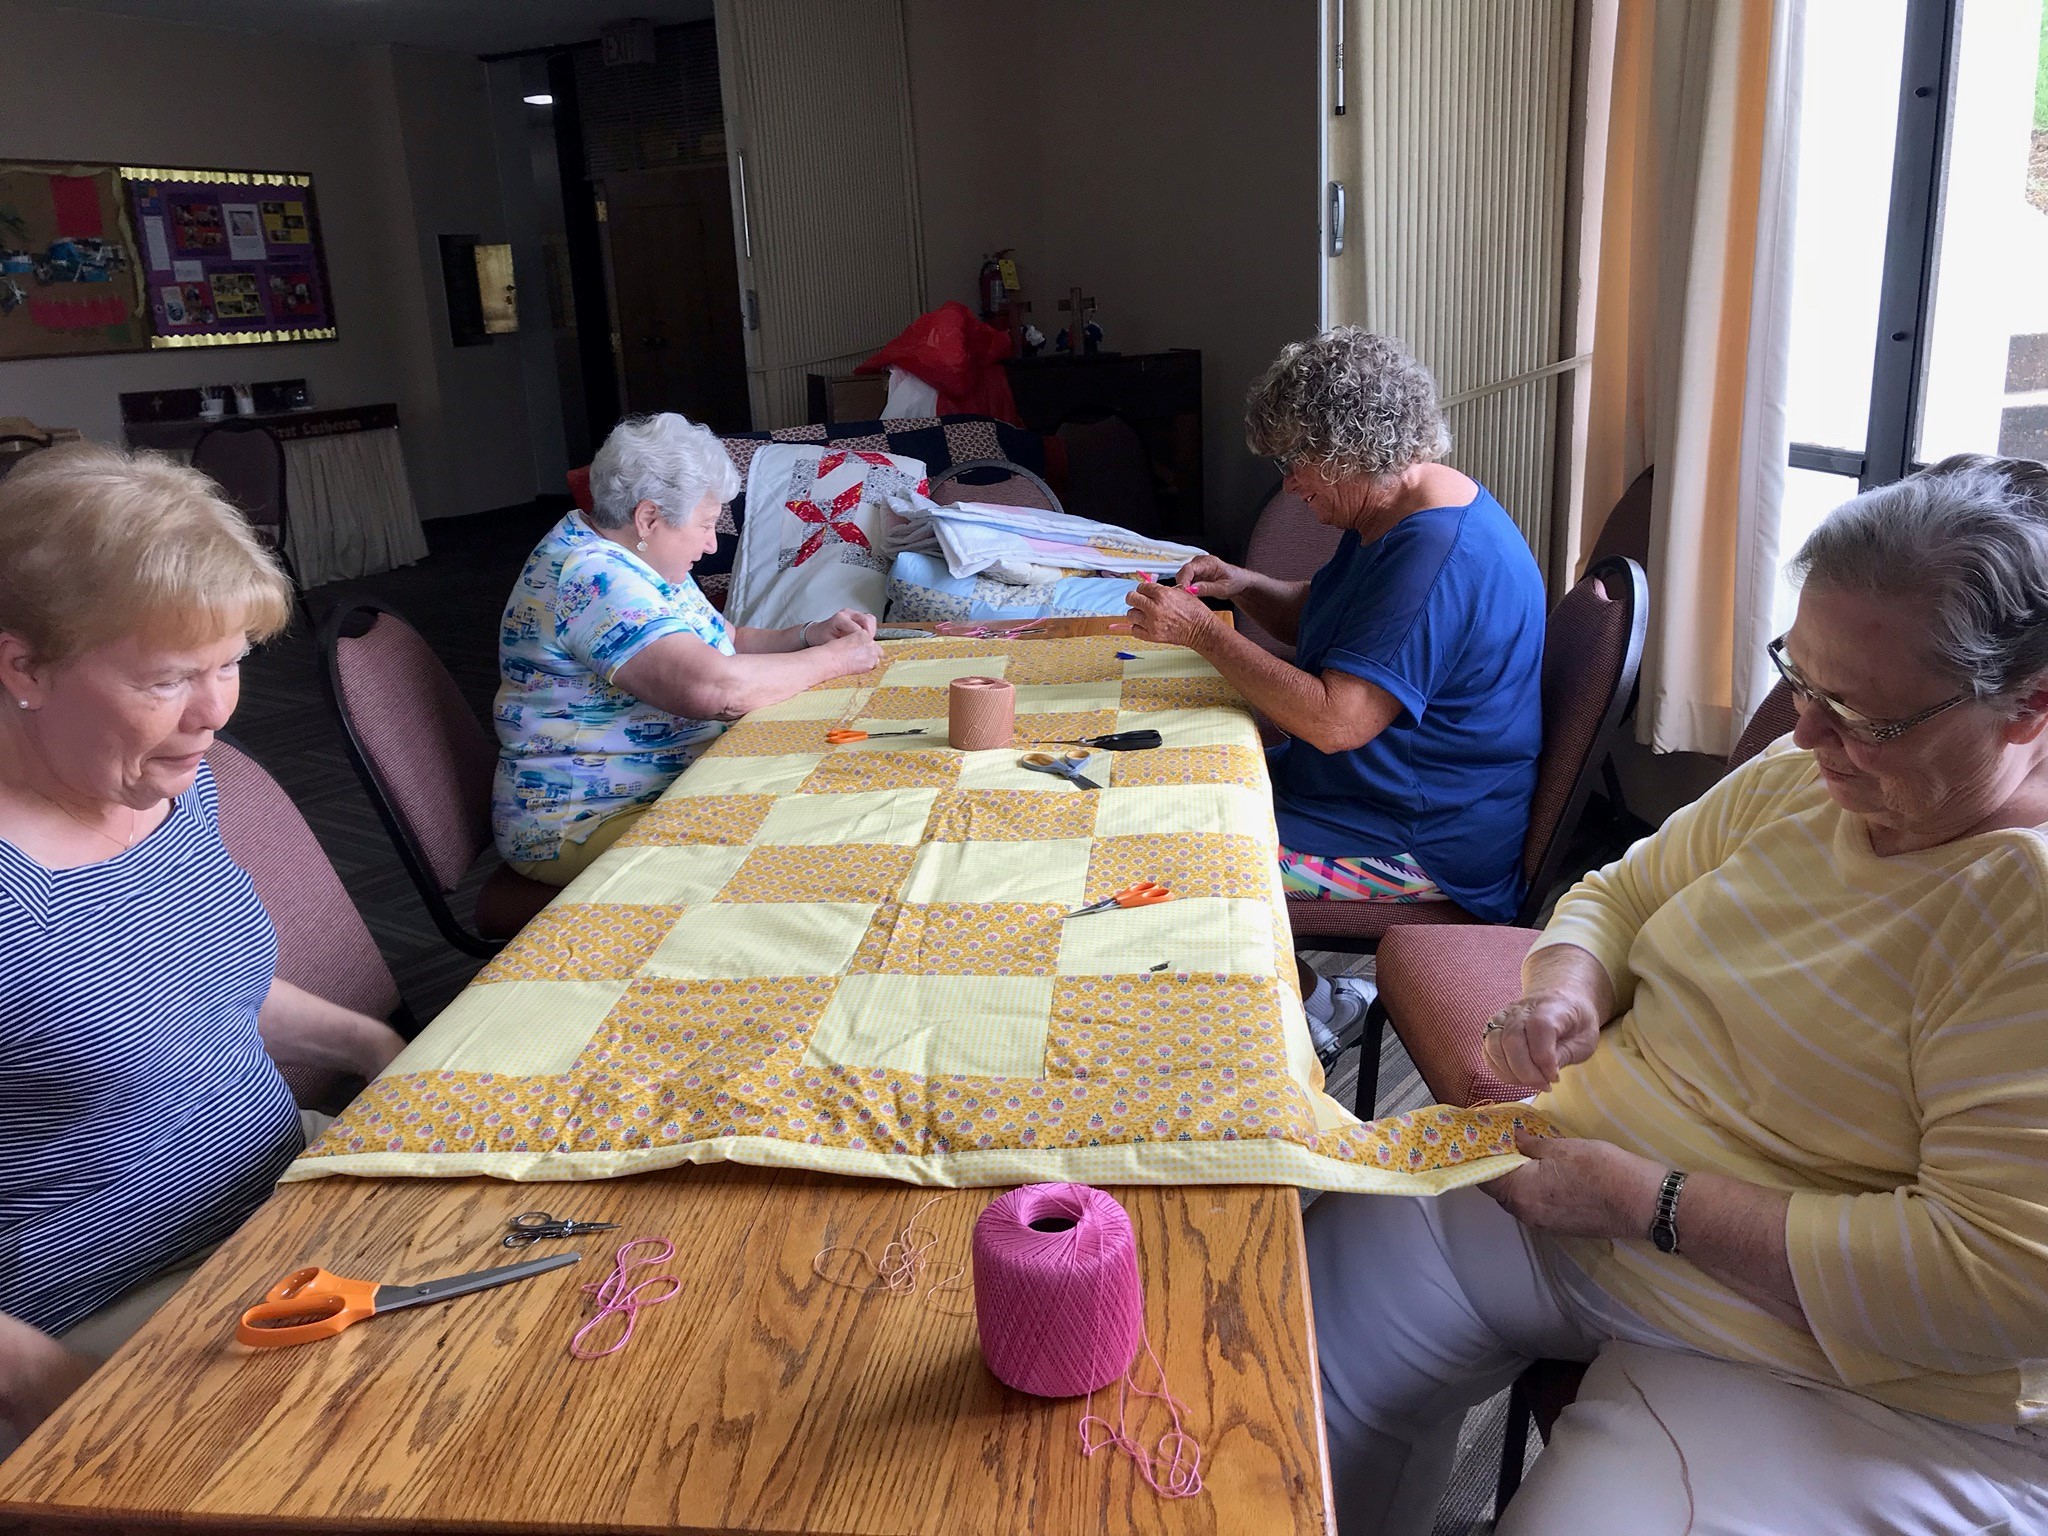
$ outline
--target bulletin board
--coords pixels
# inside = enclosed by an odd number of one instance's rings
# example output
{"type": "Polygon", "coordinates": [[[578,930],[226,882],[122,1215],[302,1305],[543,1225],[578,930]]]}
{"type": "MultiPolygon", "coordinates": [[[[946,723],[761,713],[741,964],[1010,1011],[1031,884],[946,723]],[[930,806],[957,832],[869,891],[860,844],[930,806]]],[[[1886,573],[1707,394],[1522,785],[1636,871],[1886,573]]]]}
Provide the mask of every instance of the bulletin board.
{"type": "Polygon", "coordinates": [[[139,255],[117,169],[111,166],[0,161],[0,360],[103,354],[142,350],[153,344],[143,299],[139,255]]]}
{"type": "Polygon", "coordinates": [[[330,340],[337,336],[310,176],[281,173],[123,167],[152,332],[148,344],[157,348],[330,340]]]}

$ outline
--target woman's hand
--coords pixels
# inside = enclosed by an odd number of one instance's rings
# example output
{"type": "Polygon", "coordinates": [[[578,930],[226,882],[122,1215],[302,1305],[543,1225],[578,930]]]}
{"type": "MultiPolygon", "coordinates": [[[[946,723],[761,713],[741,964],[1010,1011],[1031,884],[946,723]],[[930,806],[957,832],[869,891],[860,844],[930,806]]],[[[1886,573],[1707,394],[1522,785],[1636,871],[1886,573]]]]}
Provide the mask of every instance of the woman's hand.
{"type": "MultiPolygon", "coordinates": [[[[885,663],[886,654],[871,635],[872,616],[861,614],[856,617],[868,619],[870,629],[854,629],[812,649],[832,659],[836,669],[829,676],[843,676],[869,671],[885,663]]],[[[845,609],[835,620],[853,611],[845,609]]]]}
{"type": "Polygon", "coordinates": [[[1217,621],[1213,613],[1198,599],[1182,589],[1153,583],[1141,583],[1127,595],[1134,637],[1148,641],[1199,650],[1216,631],[1217,621]]]}
{"type": "Polygon", "coordinates": [[[1530,1162],[1480,1186],[1523,1225],[1564,1235],[1616,1238],[1645,1238],[1655,1214],[1659,1189],[1667,1171],[1663,1166],[1605,1141],[1577,1138],[1542,1138],[1518,1127],[1515,1146],[1530,1162]]]}
{"type": "Polygon", "coordinates": [[[1489,1067],[1508,1083],[1554,1085],[1564,1067],[1588,1059],[1598,1043],[1602,1022],[1594,1003],[1576,991],[1542,989],[1530,991],[1498,1012],[1482,1029],[1482,1052],[1489,1067]]]}
{"type": "Polygon", "coordinates": [[[843,608],[829,617],[802,626],[801,637],[809,646],[815,647],[827,644],[834,640],[858,635],[872,640],[877,628],[877,620],[873,614],[853,608],[843,608]]]}
{"type": "Polygon", "coordinates": [[[1188,561],[1177,573],[1176,579],[1181,589],[1205,597],[1221,599],[1234,598],[1251,583],[1251,575],[1247,570],[1233,566],[1210,554],[1202,554],[1188,561]]]}

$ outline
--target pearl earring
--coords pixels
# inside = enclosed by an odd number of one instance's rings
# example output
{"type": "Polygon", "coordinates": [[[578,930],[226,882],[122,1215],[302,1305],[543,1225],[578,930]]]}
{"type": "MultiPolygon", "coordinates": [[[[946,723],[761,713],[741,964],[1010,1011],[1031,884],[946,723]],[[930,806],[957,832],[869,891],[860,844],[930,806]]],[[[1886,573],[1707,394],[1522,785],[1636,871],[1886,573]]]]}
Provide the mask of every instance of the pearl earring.
{"type": "Polygon", "coordinates": [[[644,539],[637,542],[636,547],[637,551],[644,553],[648,547],[647,543],[644,539]]]}
{"type": "Polygon", "coordinates": [[[30,709],[30,705],[28,701],[24,699],[16,700],[19,709],[26,711],[30,709]]]}

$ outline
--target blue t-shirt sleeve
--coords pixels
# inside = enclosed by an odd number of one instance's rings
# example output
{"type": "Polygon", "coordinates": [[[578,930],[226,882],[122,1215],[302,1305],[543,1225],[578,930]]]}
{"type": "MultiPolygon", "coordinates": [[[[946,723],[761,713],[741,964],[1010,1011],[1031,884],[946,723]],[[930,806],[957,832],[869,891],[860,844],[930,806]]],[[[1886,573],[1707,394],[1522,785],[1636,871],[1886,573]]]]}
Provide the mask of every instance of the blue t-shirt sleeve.
{"type": "Polygon", "coordinates": [[[556,592],[554,617],[562,649],[608,684],[619,669],[649,645],[671,634],[691,634],[715,646],[717,639],[691,623],[642,568],[627,559],[611,557],[608,551],[592,550],[573,556],[564,563],[556,592]]]}
{"type": "Polygon", "coordinates": [[[1368,579],[1334,596],[1341,606],[1320,666],[1356,676],[1383,688],[1395,698],[1411,721],[1419,724],[1450,675],[1470,628],[1448,559],[1454,544],[1431,529],[1426,536],[1394,537],[1368,579]]]}

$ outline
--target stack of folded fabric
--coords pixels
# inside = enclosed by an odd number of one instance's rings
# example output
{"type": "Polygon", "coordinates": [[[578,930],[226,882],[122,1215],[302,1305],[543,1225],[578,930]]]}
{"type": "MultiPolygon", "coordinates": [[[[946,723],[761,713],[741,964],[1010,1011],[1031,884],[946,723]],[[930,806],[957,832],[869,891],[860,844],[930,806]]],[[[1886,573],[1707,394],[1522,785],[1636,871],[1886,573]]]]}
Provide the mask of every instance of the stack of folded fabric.
{"type": "Polygon", "coordinates": [[[1140,575],[1169,575],[1202,551],[1072,515],[1024,507],[969,502],[945,506],[914,490],[889,496],[886,540],[895,557],[890,571],[888,617],[899,620],[983,619],[1070,616],[1124,612],[1126,595],[1140,575]]]}

